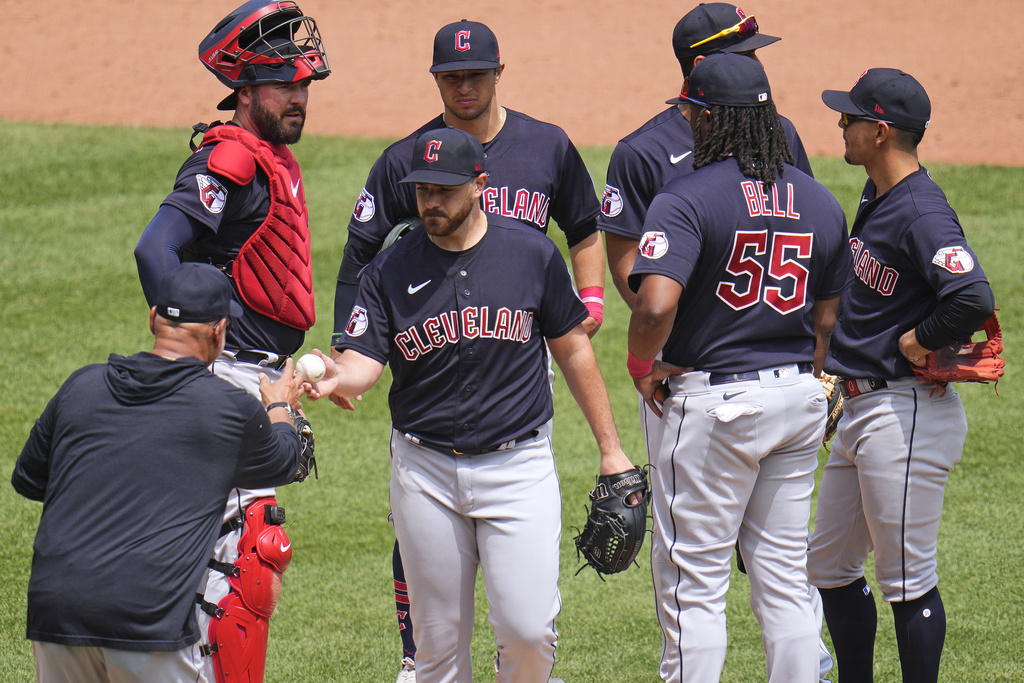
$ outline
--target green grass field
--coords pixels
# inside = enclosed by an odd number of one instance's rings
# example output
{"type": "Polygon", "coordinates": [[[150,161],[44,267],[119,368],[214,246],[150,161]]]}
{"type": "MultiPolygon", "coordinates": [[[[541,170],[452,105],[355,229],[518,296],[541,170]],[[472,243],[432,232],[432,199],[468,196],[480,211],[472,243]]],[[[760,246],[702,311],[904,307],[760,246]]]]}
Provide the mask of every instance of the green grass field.
{"type": "MultiPolygon", "coordinates": [[[[0,385],[0,468],[7,477],[36,417],[66,377],[79,366],[150,348],[146,311],[132,252],[139,235],[171,187],[177,169],[187,155],[188,130],[0,123],[0,273],[0,311],[4,356],[0,385]]],[[[1008,369],[997,396],[990,385],[961,386],[971,426],[963,459],[950,478],[940,542],[940,584],[949,617],[942,680],[961,682],[1024,681],[1024,551],[1020,454],[1024,400],[1020,383],[1023,283],[1019,259],[1024,252],[1024,168],[929,166],[959,215],[995,290],[1006,342],[1008,369]]],[[[393,535],[388,523],[387,381],[380,383],[351,414],[323,402],[306,407],[317,434],[320,478],[279,490],[295,551],[272,627],[267,682],[389,682],[396,676],[400,647],[393,611],[390,564],[393,535]]],[[[597,467],[596,447],[583,420],[560,379],[556,387],[555,450],[563,494],[562,611],[555,673],[570,683],[656,681],[661,647],[646,552],[641,553],[640,567],[602,581],[590,570],[578,574],[571,527],[584,521],[584,504],[597,467]]],[[[334,283],[347,233],[345,226],[368,169],[386,142],[309,136],[294,148],[303,168],[311,217],[319,320],[303,350],[328,347],[332,324],[334,283]]],[[[0,486],[0,574],[0,681],[32,681],[34,669],[29,642],[24,638],[25,600],[33,537],[42,506],[19,497],[7,484],[0,486]]],[[[646,460],[637,424],[635,391],[624,367],[628,313],[608,279],[606,321],[595,343],[626,450],[637,463],[646,460]]],[[[764,657],[758,628],[747,604],[749,583],[734,571],[728,607],[730,646],[723,681],[764,681],[764,657]]],[[[815,172],[848,211],[855,207],[864,169],[847,167],[840,159],[814,159],[815,172]]],[[[900,681],[890,609],[881,604],[875,663],[876,682],[900,681]]],[[[492,680],[492,639],[481,583],[473,650],[477,680],[492,680]]],[[[602,188],[610,148],[582,149],[598,188],[602,188]]],[[[921,150],[927,165],[928,139],[921,150]]]]}

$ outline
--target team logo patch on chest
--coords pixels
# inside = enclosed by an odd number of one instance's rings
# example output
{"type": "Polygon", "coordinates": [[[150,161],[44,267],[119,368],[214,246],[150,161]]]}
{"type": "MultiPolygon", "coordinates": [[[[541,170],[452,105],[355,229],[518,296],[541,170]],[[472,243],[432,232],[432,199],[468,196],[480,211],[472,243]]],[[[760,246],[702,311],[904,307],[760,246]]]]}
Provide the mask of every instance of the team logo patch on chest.
{"type": "Polygon", "coordinates": [[[375,200],[373,195],[364,188],[356,202],[353,214],[354,218],[360,222],[367,222],[375,215],[375,200]]]}
{"type": "Polygon", "coordinates": [[[354,306],[350,318],[346,327],[346,334],[351,337],[357,337],[362,335],[367,329],[368,325],[367,310],[360,306],[354,306]]]}
{"type": "Polygon", "coordinates": [[[641,239],[639,245],[639,253],[646,258],[653,260],[659,259],[667,253],[669,245],[667,238],[664,232],[650,231],[644,234],[641,239]]]}
{"type": "Polygon", "coordinates": [[[601,213],[607,217],[613,217],[618,215],[621,211],[623,207],[623,203],[619,189],[613,186],[606,184],[605,190],[602,198],[601,207],[601,213]]]}
{"type": "Polygon", "coordinates": [[[962,246],[956,246],[954,247],[948,247],[938,250],[932,259],[932,263],[941,267],[952,273],[966,273],[972,271],[974,267],[974,262],[969,252],[962,246]]]}
{"type": "Polygon", "coordinates": [[[203,204],[210,213],[217,214],[222,212],[226,202],[227,196],[227,190],[222,183],[212,176],[204,174],[198,174],[196,177],[200,199],[203,204]]]}

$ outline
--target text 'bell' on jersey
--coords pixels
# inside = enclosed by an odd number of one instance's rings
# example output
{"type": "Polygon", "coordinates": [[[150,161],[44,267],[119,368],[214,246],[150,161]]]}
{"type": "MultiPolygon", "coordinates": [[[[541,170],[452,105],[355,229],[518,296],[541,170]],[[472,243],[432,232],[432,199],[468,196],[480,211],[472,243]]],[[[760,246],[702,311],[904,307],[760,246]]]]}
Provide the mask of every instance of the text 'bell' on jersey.
{"type": "MultiPolygon", "coordinates": [[[[550,218],[554,219],[566,234],[569,246],[573,246],[594,232],[599,208],[593,181],[578,152],[562,129],[506,108],[506,120],[498,134],[484,146],[488,182],[481,200],[483,211],[521,221],[546,233],[550,218]]],[[[391,228],[401,220],[418,215],[414,184],[398,184],[410,171],[415,140],[423,132],[444,127],[444,119],[439,116],[409,136],[389,146],[373,165],[349,223],[348,230],[371,242],[382,243],[391,228]]]]}
{"type": "MultiPolygon", "coordinates": [[[[265,173],[257,167],[255,178],[249,184],[241,186],[208,169],[207,164],[213,145],[202,147],[183,164],[176,178],[174,189],[163,203],[177,208],[210,229],[187,252],[181,255],[181,261],[204,261],[220,266],[231,261],[266,218],[270,205],[270,197],[265,173]]],[[[243,308],[244,315],[229,326],[227,345],[228,349],[256,349],[281,354],[292,354],[301,347],[304,337],[303,332],[255,312],[243,302],[233,281],[233,296],[243,308]]]]}
{"type": "Polygon", "coordinates": [[[644,274],[656,274],[671,278],[683,286],[673,329],[663,351],[663,359],[677,365],[715,372],[744,372],[782,364],[813,361],[816,340],[811,311],[814,301],[836,298],[843,291],[849,277],[850,259],[844,214],[835,198],[822,185],[794,167],[788,165],[771,188],[742,174],[737,161],[727,158],[671,182],[656,197],[647,216],[637,258],[628,282],[635,292],[644,274]]]}
{"type": "MultiPolygon", "coordinates": [[[[600,230],[639,240],[648,208],[656,195],[669,181],[692,172],[693,150],[693,135],[688,121],[677,106],[671,106],[619,142],[614,149],[610,160],[598,224],[600,230]]],[[[814,177],[802,143],[792,123],[784,117],[780,117],[797,168],[814,177]]]]}
{"type": "Polygon", "coordinates": [[[975,254],[968,244],[955,212],[942,191],[923,167],[877,198],[874,181],[867,181],[850,235],[854,277],[850,288],[841,301],[825,367],[832,374],[857,378],[878,377],[888,379],[913,376],[913,372],[899,350],[899,338],[929,316],[942,298],[968,285],[987,279],[975,254]]]}
{"type": "Polygon", "coordinates": [[[393,427],[427,441],[467,452],[480,451],[514,438],[550,419],[553,413],[544,339],[561,337],[587,318],[587,311],[573,289],[566,263],[554,243],[532,228],[499,216],[487,215],[488,229],[481,241],[465,252],[448,252],[431,243],[424,229],[417,229],[374,259],[362,275],[351,319],[339,348],[354,350],[391,367],[393,382],[389,396],[393,427]]]}

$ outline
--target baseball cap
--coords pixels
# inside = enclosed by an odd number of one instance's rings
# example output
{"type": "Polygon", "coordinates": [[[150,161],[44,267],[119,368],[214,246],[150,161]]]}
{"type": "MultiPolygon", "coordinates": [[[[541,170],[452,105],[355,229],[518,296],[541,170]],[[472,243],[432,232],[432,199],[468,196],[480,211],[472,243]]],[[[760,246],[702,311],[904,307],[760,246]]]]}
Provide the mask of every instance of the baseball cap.
{"type": "Polygon", "coordinates": [[[894,68],[873,68],[864,72],[849,92],[830,90],[823,91],[821,97],[826,106],[838,112],[855,115],[886,122],[899,128],[915,132],[922,132],[929,126],[931,109],[929,97],[919,82],[907,73],[894,68]]]}
{"type": "Polygon", "coordinates": [[[217,268],[209,264],[191,262],[178,265],[163,278],[158,289],[156,304],[157,314],[166,319],[178,322],[212,322],[226,317],[235,318],[243,316],[243,309],[233,298],[232,286],[227,276],[217,268]]]}
{"type": "Polygon", "coordinates": [[[702,3],[682,17],[674,28],[672,41],[674,53],[681,64],[687,59],[700,55],[707,55],[718,52],[747,52],[761,48],[778,41],[780,38],[759,33],[757,24],[753,15],[748,17],[739,7],[726,3],[702,3]]]}
{"type": "Polygon", "coordinates": [[[442,27],[434,37],[433,64],[429,71],[433,73],[479,69],[498,69],[501,65],[497,40],[493,32],[485,24],[463,20],[442,27]]]}
{"type": "Polygon", "coordinates": [[[475,136],[455,128],[443,128],[426,131],[418,137],[415,143],[412,170],[400,183],[418,183],[450,186],[461,185],[483,173],[485,156],[482,145],[475,136]]]}
{"type": "Polygon", "coordinates": [[[702,106],[716,105],[738,107],[753,107],[767,104],[772,101],[770,85],[763,67],[758,61],[738,54],[722,53],[709,55],[695,66],[690,76],[688,90],[680,95],[679,102],[690,102],[702,106]]]}

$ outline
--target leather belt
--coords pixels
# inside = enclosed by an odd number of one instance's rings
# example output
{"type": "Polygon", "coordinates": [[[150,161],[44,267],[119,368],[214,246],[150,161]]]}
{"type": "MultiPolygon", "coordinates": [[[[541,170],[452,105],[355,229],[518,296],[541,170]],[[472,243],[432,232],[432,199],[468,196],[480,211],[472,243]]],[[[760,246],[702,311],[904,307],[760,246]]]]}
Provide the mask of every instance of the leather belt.
{"type": "Polygon", "coordinates": [[[540,432],[536,429],[532,429],[510,440],[501,443],[493,447],[474,451],[458,451],[449,446],[434,443],[423,440],[409,433],[402,433],[403,437],[410,442],[446,455],[453,456],[480,455],[497,451],[502,451],[512,449],[518,444],[533,439],[538,436],[540,432]]]}
{"type": "MultiPolygon", "coordinates": [[[[736,382],[756,380],[760,378],[760,370],[751,371],[736,373],[710,373],[708,379],[708,385],[717,385],[736,382]]],[[[797,364],[798,371],[802,374],[807,374],[813,372],[813,363],[802,362],[797,364]]],[[[766,370],[771,370],[774,368],[767,368],[766,370]]]]}
{"type": "Polygon", "coordinates": [[[887,380],[880,378],[841,378],[839,386],[842,394],[844,398],[849,398],[874,391],[888,388],[887,380]]]}
{"type": "Polygon", "coordinates": [[[240,350],[234,352],[234,357],[238,361],[279,370],[283,368],[287,360],[291,356],[285,355],[278,355],[265,352],[249,350],[240,350]]]}

